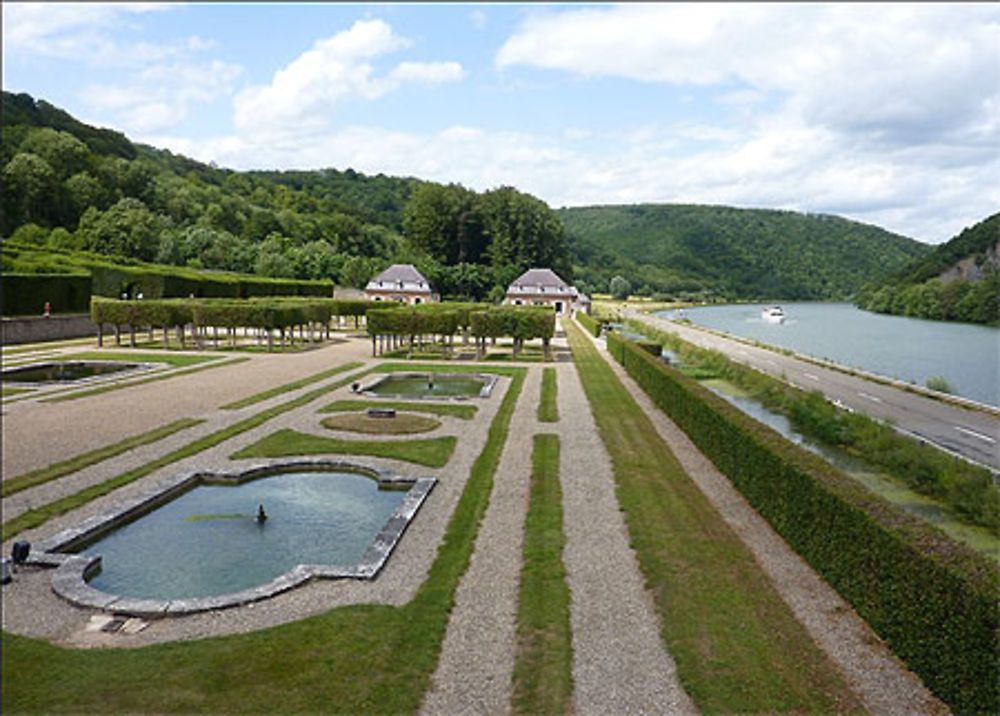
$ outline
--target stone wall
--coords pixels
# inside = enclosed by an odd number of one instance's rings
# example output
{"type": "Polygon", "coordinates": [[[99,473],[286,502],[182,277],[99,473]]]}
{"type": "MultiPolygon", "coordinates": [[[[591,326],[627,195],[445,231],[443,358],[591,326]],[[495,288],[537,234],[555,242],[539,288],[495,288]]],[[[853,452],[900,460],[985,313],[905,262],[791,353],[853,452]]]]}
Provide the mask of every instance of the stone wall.
{"type": "Polygon", "coordinates": [[[89,314],[61,314],[48,317],[35,317],[3,318],[2,323],[2,331],[0,331],[0,344],[7,345],[55,340],[97,335],[97,325],[90,320],[89,314]]]}

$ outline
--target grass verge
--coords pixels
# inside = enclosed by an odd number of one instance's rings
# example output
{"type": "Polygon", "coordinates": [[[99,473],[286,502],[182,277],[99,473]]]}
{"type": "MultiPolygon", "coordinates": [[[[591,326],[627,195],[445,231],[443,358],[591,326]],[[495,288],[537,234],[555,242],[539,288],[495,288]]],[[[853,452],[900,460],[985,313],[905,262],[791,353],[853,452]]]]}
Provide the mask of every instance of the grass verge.
{"type": "Polygon", "coordinates": [[[55,359],[61,362],[74,361],[113,361],[136,362],[155,362],[164,363],[176,367],[183,367],[221,360],[223,356],[187,355],[183,355],[156,353],[149,353],[141,351],[133,352],[89,351],[61,356],[55,359]]]}
{"type": "Polygon", "coordinates": [[[362,455],[402,460],[430,467],[442,467],[448,463],[457,443],[457,437],[451,436],[421,440],[399,441],[356,441],[311,435],[288,429],[283,429],[269,435],[231,455],[231,460],[258,457],[280,457],[325,454],[362,455]]]}
{"type": "Polygon", "coordinates": [[[840,711],[859,710],[861,706],[840,675],[800,625],[742,542],[706,499],[659,436],[652,423],[579,328],[563,322],[583,385],[614,469],[616,491],[643,574],[662,622],[661,633],[666,649],[675,659],[682,684],[702,712],[840,711]]]}
{"type": "Polygon", "coordinates": [[[391,408],[400,411],[420,412],[469,420],[475,416],[478,406],[466,404],[436,404],[419,401],[351,400],[347,399],[336,401],[320,409],[321,413],[365,410],[372,407],[391,408]]]}
{"type": "Polygon", "coordinates": [[[258,426],[278,415],[306,404],[342,386],[357,377],[351,376],[328,386],[316,389],[285,403],[273,407],[205,436],[144,465],[58,500],[29,510],[3,523],[0,539],[4,541],[22,531],[40,526],[49,520],[143,477],[165,466],[213,447],[236,435],[258,426]]]}
{"type": "Polygon", "coordinates": [[[395,435],[427,432],[441,426],[440,421],[429,417],[402,413],[398,413],[390,418],[370,416],[366,413],[341,413],[324,418],[321,422],[323,426],[332,430],[340,430],[368,434],[390,434],[395,435]]]}
{"type": "Polygon", "coordinates": [[[342,365],[284,385],[261,392],[231,403],[221,406],[225,410],[234,410],[249,406],[287,392],[293,391],[340,373],[358,368],[363,364],[359,362],[350,362],[342,365]]]}
{"type": "Polygon", "coordinates": [[[457,585],[468,566],[523,381],[523,372],[516,374],[495,417],[484,448],[476,459],[428,576],[411,602],[403,607],[364,605],[335,609],[321,615],[253,633],[157,645],[137,649],[75,650],[53,646],[43,641],[3,633],[2,706],[6,713],[45,712],[102,713],[143,712],[193,712],[226,713],[274,712],[277,693],[283,712],[412,713],[418,709],[437,663],[457,585]],[[59,679],[45,678],[55,672],[59,679]]]}
{"type": "Polygon", "coordinates": [[[543,371],[543,375],[541,389],[541,396],[537,414],[538,420],[544,422],[557,422],[559,418],[557,404],[557,378],[555,368],[547,367],[543,371]]]}
{"type": "Polygon", "coordinates": [[[39,402],[61,402],[73,400],[158,381],[174,378],[178,376],[191,374],[221,367],[229,367],[250,359],[248,358],[236,358],[231,360],[200,365],[182,370],[167,373],[163,373],[136,380],[118,382],[90,389],[57,395],[49,398],[40,399],[39,402]]]}
{"type": "Polygon", "coordinates": [[[182,430],[204,422],[204,420],[187,418],[172,422],[141,434],[130,437],[113,444],[84,453],[63,461],[4,480],[0,486],[0,495],[6,497],[21,491],[59,478],[115,456],[137,447],[155,442],[182,430]]]}
{"type": "Polygon", "coordinates": [[[573,687],[572,670],[572,646],[570,620],[570,596],[562,554],[565,543],[559,474],[560,445],[558,436],[550,434],[534,435],[530,500],[525,525],[518,614],[517,650],[513,679],[513,706],[516,713],[547,714],[566,713],[570,710],[573,687]]]}

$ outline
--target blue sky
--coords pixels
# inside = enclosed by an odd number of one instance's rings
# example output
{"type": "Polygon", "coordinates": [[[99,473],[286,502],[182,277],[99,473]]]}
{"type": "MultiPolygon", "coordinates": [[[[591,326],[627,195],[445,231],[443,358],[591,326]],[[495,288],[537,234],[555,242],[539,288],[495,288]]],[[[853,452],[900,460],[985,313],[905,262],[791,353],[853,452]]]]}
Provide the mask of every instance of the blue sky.
{"type": "Polygon", "coordinates": [[[237,169],[336,167],[464,184],[478,190],[509,184],[541,197],[552,206],[650,202],[686,202],[836,213],[934,244],[1000,209],[1000,4],[554,4],[116,4],[3,3],[3,88],[45,99],[90,123],[124,131],[131,139],[237,169]]]}

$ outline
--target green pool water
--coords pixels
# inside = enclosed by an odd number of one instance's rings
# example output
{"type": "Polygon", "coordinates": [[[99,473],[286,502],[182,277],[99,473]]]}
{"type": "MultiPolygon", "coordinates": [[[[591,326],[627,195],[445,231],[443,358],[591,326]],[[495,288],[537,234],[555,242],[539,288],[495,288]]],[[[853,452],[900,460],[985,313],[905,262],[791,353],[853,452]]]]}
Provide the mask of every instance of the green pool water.
{"type": "Polygon", "coordinates": [[[3,382],[28,382],[32,383],[53,382],[70,382],[92,377],[120,372],[139,368],[139,363],[114,362],[65,361],[31,365],[3,370],[0,376],[3,382]]]}
{"type": "Polygon", "coordinates": [[[475,376],[396,375],[390,375],[367,390],[372,393],[379,395],[386,395],[412,397],[472,397],[479,396],[486,383],[485,379],[475,376]]]}
{"type": "Polygon", "coordinates": [[[314,471],[282,473],[232,486],[200,485],[84,548],[83,554],[102,556],[101,572],[88,581],[92,587],[109,593],[138,598],[173,599],[206,597],[235,592],[266,583],[300,564],[355,565],[406,496],[406,491],[380,489],[372,478],[349,472],[314,471]],[[262,524],[255,519],[260,504],[268,517],[262,524]]]}

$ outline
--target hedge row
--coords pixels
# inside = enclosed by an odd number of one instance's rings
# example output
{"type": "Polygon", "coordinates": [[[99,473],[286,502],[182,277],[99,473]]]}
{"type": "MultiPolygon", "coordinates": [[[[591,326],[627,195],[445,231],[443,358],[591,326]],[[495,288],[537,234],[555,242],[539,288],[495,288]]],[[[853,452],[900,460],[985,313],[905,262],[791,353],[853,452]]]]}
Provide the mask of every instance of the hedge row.
{"type": "Polygon", "coordinates": [[[601,323],[581,311],[576,314],[577,320],[583,328],[596,337],[600,336],[601,328],[601,323]]]}
{"type": "Polygon", "coordinates": [[[549,307],[497,306],[470,313],[470,329],[472,334],[479,338],[495,338],[509,336],[521,341],[541,338],[547,341],[553,337],[555,330],[555,312],[549,307]]]}
{"type": "Polygon", "coordinates": [[[925,683],[956,711],[996,712],[1000,666],[997,599],[1000,594],[1000,579],[994,563],[871,493],[816,456],[792,444],[686,376],[612,332],[607,337],[608,350],[647,393],[731,480],[750,503],[858,612],[925,683]]]}
{"type": "Polygon", "coordinates": [[[366,312],[367,329],[369,334],[373,336],[395,335],[400,336],[433,335],[454,335],[459,329],[459,312],[452,310],[423,310],[418,307],[401,307],[370,309],[366,312]]]}
{"type": "Polygon", "coordinates": [[[86,312],[91,294],[91,276],[83,274],[4,274],[0,283],[0,312],[5,316],[42,316],[46,302],[50,303],[52,313],[86,312]]]}

